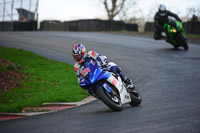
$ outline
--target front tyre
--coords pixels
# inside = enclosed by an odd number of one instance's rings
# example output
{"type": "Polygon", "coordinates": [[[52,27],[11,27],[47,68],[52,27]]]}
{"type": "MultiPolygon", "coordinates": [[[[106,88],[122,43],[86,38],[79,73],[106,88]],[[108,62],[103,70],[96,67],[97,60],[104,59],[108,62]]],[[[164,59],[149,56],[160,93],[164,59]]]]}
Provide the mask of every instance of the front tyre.
{"type": "Polygon", "coordinates": [[[188,51],[188,47],[189,48],[186,40],[182,33],[180,32],[178,36],[180,41],[180,43],[186,51],[187,49],[188,51]]]}
{"type": "Polygon", "coordinates": [[[133,106],[137,106],[141,104],[142,100],[142,98],[140,94],[136,89],[136,87],[134,90],[130,91],[129,92],[131,98],[131,102],[129,104],[133,106]]]}
{"type": "Polygon", "coordinates": [[[97,94],[104,103],[105,104],[111,109],[115,111],[121,111],[122,109],[122,105],[121,101],[117,96],[109,94],[102,86],[99,86],[96,90],[96,96],[97,94]]]}

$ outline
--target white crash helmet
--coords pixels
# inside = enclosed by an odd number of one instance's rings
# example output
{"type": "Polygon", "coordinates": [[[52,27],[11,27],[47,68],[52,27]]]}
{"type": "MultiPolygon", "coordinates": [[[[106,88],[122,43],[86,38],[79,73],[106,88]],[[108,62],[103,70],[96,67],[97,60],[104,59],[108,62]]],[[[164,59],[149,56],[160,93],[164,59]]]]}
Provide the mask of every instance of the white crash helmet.
{"type": "Polygon", "coordinates": [[[166,6],[164,4],[160,4],[158,8],[159,14],[162,16],[164,16],[166,12],[166,6]]]}

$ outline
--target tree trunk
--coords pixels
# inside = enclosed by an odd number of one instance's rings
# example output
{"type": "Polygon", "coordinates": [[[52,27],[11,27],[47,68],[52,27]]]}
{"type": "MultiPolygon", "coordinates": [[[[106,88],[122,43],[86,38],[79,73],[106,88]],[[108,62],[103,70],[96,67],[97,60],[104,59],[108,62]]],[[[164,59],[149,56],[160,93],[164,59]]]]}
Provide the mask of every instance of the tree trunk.
{"type": "Polygon", "coordinates": [[[108,1],[107,0],[103,0],[105,1],[103,2],[107,13],[108,17],[109,20],[113,20],[115,16],[119,14],[122,10],[124,8],[124,4],[126,0],[111,0],[111,7],[109,10],[108,1]],[[117,1],[121,1],[118,3],[117,5],[117,1]]]}

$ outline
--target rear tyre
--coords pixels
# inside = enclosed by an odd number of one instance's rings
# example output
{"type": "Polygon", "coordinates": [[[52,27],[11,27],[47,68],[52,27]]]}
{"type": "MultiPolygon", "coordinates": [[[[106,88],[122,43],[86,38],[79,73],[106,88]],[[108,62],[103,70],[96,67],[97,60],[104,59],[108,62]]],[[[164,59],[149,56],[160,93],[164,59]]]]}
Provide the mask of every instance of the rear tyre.
{"type": "Polygon", "coordinates": [[[130,96],[131,98],[131,102],[129,104],[133,106],[137,106],[141,104],[142,100],[142,98],[140,94],[136,89],[136,87],[133,91],[129,91],[130,96]]]}
{"type": "Polygon", "coordinates": [[[105,104],[111,109],[115,111],[121,111],[122,109],[122,104],[120,99],[116,96],[115,95],[113,96],[106,91],[102,86],[99,86],[96,90],[96,96],[97,94],[104,103],[105,104]]]}
{"type": "Polygon", "coordinates": [[[189,48],[186,40],[182,33],[179,33],[180,44],[182,45],[185,50],[188,50],[189,48]]]}

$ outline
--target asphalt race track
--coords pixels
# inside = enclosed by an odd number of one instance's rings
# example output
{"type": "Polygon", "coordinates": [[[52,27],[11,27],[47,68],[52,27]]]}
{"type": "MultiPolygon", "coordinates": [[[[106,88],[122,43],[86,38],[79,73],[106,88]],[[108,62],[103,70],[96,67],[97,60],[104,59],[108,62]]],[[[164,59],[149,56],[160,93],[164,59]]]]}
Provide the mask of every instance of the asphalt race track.
{"type": "Polygon", "coordinates": [[[200,133],[200,44],[189,44],[189,50],[186,51],[181,48],[175,51],[172,46],[162,41],[155,41],[151,38],[145,38],[137,36],[129,36],[113,34],[88,32],[0,32],[0,46],[14,47],[29,50],[47,57],[72,64],[74,63],[71,51],[73,44],[78,43],[86,44],[87,50],[94,50],[108,57],[108,61],[112,61],[118,64],[128,76],[132,78],[134,81],[143,98],[143,101],[141,105],[137,107],[132,107],[126,104],[122,112],[113,112],[99,100],[90,103],[79,107],[30,117],[0,122],[0,133],[6,133],[10,132],[21,133],[49,133],[53,132],[56,133],[60,132],[65,133],[96,133],[94,132],[102,133],[161,133],[200,133]]]}

